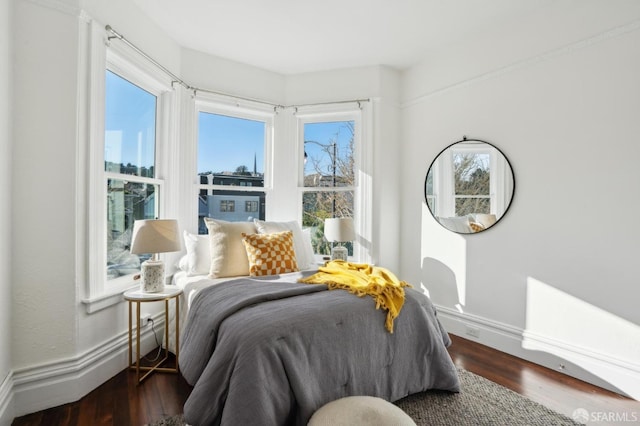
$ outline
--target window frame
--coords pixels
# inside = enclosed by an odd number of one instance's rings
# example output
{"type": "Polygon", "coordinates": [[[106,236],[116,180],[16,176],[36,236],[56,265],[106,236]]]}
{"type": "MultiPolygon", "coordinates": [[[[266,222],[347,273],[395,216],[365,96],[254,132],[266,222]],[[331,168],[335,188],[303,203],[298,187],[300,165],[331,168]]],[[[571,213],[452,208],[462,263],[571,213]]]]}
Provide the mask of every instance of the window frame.
{"type": "Polygon", "coordinates": [[[489,190],[488,194],[470,195],[457,194],[456,190],[456,186],[454,181],[451,182],[452,187],[451,191],[453,199],[453,208],[454,216],[457,215],[457,209],[456,205],[458,200],[465,199],[485,199],[489,200],[489,206],[490,212],[495,210],[496,201],[495,198],[495,182],[496,164],[494,150],[490,147],[477,146],[473,145],[461,146],[453,146],[451,152],[451,165],[453,170],[455,155],[477,155],[486,154],[489,158],[489,190]]]}
{"type": "Polygon", "coordinates": [[[191,179],[194,183],[193,201],[194,209],[188,221],[191,225],[191,229],[198,229],[198,203],[197,195],[201,190],[212,191],[223,191],[246,192],[252,194],[265,193],[265,204],[269,204],[269,195],[273,190],[273,160],[274,126],[276,112],[275,107],[256,102],[243,101],[242,105],[232,99],[224,96],[204,92],[200,92],[195,94],[195,103],[193,119],[193,171],[191,179]],[[264,186],[256,186],[240,185],[234,186],[215,184],[204,184],[200,183],[198,172],[199,130],[199,119],[200,113],[207,113],[248,120],[263,122],[265,126],[263,159],[264,157],[264,173],[263,178],[264,186]]]}
{"type": "Polygon", "coordinates": [[[88,176],[86,188],[87,224],[86,278],[85,295],[82,301],[86,306],[87,313],[93,313],[121,301],[121,293],[138,285],[132,274],[111,280],[107,280],[107,232],[107,183],[109,179],[122,179],[125,175],[129,181],[157,185],[158,217],[164,217],[166,202],[166,175],[169,169],[168,162],[169,140],[175,124],[171,119],[170,115],[174,94],[171,80],[167,75],[133,52],[121,45],[104,43],[104,30],[91,24],[89,42],[90,46],[87,59],[88,105],[90,113],[87,117],[87,135],[89,140],[87,153],[88,165],[85,170],[88,176]],[[105,127],[106,75],[107,69],[155,96],[156,100],[155,165],[153,178],[126,175],[104,171],[105,127]]]}
{"type": "Polygon", "coordinates": [[[295,112],[296,123],[297,181],[298,198],[297,203],[299,224],[303,221],[303,195],[308,192],[353,192],[354,197],[353,216],[356,239],[353,243],[353,260],[360,262],[372,263],[371,243],[372,227],[372,197],[370,171],[372,166],[371,149],[364,149],[365,146],[371,147],[370,136],[370,108],[368,104],[352,103],[334,103],[298,108],[295,112]],[[310,123],[354,121],[354,186],[322,187],[305,187],[304,182],[304,125],[310,123]]]}
{"type": "Polygon", "coordinates": [[[505,211],[498,211],[499,200],[500,194],[504,192],[504,182],[499,188],[498,177],[505,173],[506,162],[501,159],[496,148],[489,146],[476,146],[471,144],[461,147],[452,147],[444,152],[433,165],[433,183],[434,193],[432,198],[435,205],[435,216],[442,217],[456,217],[456,199],[461,198],[473,198],[471,197],[462,197],[455,193],[455,189],[453,159],[455,154],[460,153],[465,154],[469,153],[476,154],[489,154],[489,159],[490,163],[489,167],[490,173],[489,194],[476,198],[489,198],[490,212],[494,214],[501,215],[505,211]]]}

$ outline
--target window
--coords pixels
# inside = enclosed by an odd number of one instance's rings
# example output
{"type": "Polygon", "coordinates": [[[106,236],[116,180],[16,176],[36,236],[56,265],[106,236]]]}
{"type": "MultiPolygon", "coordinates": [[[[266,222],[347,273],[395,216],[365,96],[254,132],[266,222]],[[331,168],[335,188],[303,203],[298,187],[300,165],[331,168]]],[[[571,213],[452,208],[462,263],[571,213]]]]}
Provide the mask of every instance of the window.
{"type": "Polygon", "coordinates": [[[92,33],[92,48],[87,59],[84,87],[90,88],[86,98],[86,116],[81,114],[80,119],[86,127],[89,143],[80,148],[80,155],[89,159],[86,166],[87,180],[79,186],[78,198],[86,201],[87,223],[80,223],[79,233],[87,229],[88,236],[85,260],[87,266],[86,291],[84,301],[88,314],[121,301],[121,292],[138,284],[133,278],[145,257],[130,254],[130,247],[134,220],[162,217],[165,212],[165,187],[163,175],[167,174],[171,166],[167,160],[168,135],[172,134],[173,124],[169,117],[169,108],[174,92],[171,85],[171,78],[144,60],[131,55],[125,46],[113,44],[108,47],[102,42],[101,32],[97,30],[92,33]]]}
{"type": "Polygon", "coordinates": [[[258,205],[259,205],[258,201],[246,201],[245,204],[245,211],[248,212],[258,212],[258,205]]]}
{"type": "Polygon", "coordinates": [[[158,198],[159,186],[148,180],[155,178],[156,118],[157,97],[107,69],[105,83],[105,126],[104,149],[104,167],[107,191],[106,209],[107,213],[106,234],[106,272],[107,280],[111,280],[137,272],[143,259],[129,252],[134,221],[140,219],[152,219],[158,216],[158,198]]]}
{"type": "Polygon", "coordinates": [[[489,213],[491,201],[490,188],[490,159],[489,152],[475,151],[468,152],[453,150],[454,180],[455,216],[464,216],[468,214],[483,213],[489,213]]]}
{"type": "Polygon", "coordinates": [[[512,179],[500,179],[509,168],[506,159],[493,147],[485,143],[479,143],[472,141],[458,142],[442,152],[433,164],[427,175],[425,187],[429,207],[436,217],[452,217],[480,213],[501,215],[505,209],[504,204],[505,194],[509,194],[512,189],[512,179]]]}
{"type": "MultiPolygon", "coordinates": [[[[356,165],[356,119],[325,121],[316,118],[302,121],[301,126],[302,134],[299,142],[303,150],[302,179],[302,226],[312,228],[312,245],[316,254],[328,255],[331,251],[331,246],[324,237],[324,219],[336,217],[355,217],[356,165]]],[[[350,257],[354,255],[353,242],[345,242],[350,257]]]]}
{"type": "Polygon", "coordinates": [[[266,192],[266,178],[269,165],[265,158],[269,148],[272,119],[271,115],[245,110],[229,111],[222,107],[208,102],[201,102],[197,117],[198,122],[197,151],[197,169],[199,185],[198,206],[198,229],[201,234],[208,233],[203,219],[207,217],[230,221],[250,221],[256,219],[265,220],[266,192]]]}
{"type": "Polygon", "coordinates": [[[234,212],[235,210],[235,201],[231,200],[221,200],[220,203],[220,207],[219,211],[222,212],[234,212]]]}

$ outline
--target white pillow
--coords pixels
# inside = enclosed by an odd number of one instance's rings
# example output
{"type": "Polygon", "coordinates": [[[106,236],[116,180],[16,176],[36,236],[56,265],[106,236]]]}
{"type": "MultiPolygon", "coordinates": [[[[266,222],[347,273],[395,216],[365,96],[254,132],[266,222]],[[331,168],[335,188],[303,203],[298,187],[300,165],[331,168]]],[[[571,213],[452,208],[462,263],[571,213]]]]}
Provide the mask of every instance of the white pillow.
{"type": "Polygon", "coordinates": [[[204,218],[209,234],[211,257],[211,266],[209,272],[210,278],[217,278],[237,276],[249,276],[249,263],[245,247],[242,241],[242,233],[251,234],[256,233],[256,228],[253,222],[229,222],[221,220],[209,218],[204,218]]]}
{"type": "Polygon", "coordinates": [[[463,216],[461,217],[439,217],[438,219],[441,224],[446,228],[452,231],[460,233],[471,233],[472,231],[469,224],[469,216],[463,216]]]}
{"type": "MultiPolygon", "coordinates": [[[[306,269],[313,269],[317,266],[316,263],[316,258],[313,247],[311,241],[311,234],[312,228],[306,228],[302,230],[303,236],[303,241],[304,249],[307,259],[310,260],[310,263],[306,269]]],[[[299,268],[302,269],[304,268],[299,268]]]]}
{"type": "Polygon", "coordinates": [[[189,233],[185,230],[183,233],[187,255],[186,254],[187,260],[186,271],[188,276],[201,275],[209,274],[211,267],[211,255],[210,244],[208,235],[198,235],[189,233]]]}
{"type": "Polygon", "coordinates": [[[188,270],[188,256],[185,254],[180,258],[178,263],[177,266],[181,271],[183,271],[187,272],[188,270]]]}
{"type": "Polygon", "coordinates": [[[297,221],[283,222],[268,222],[254,219],[254,221],[257,231],[262,234],[269,234],[287,231],[291,231],[293,234],[294,250],[295,252],[297,265],[299,270],[308,269],[313,265],[313,258],[309,258],[306,249],[303,233],[297,221]]]}

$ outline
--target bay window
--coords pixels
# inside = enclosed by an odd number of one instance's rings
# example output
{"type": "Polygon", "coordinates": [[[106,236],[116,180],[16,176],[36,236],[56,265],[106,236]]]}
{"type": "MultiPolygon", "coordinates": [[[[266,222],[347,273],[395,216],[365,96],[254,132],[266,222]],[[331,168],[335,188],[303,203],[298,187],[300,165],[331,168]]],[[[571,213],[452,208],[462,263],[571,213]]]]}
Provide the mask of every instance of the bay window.
{"type": "Polygon", "coordinates": [[[350,255],[359,261],[370,261],[371,193],[370,155],[363,155],[363,107],[343,104],[301,107],[286,107],[245,100],[241,103],[227,96],[204,92],[190,93],[188,88],[178,86],[170,75],[117,43],[105,45],[101,28],[91,24],[92,38],[88,44],[86,86],[90,88],[86,101],[86,132],[88,143],[79,145],[78,167],[88,178],[78,182],[81,205],[77,211],[88,213],[78,221],[79,234],[86,235],[86,241],[79,241],[79,256],[86,260],[86,293],[82,300],[90,313],[121,301],[121,292],[138,284],[134,278],[146,257],[130,253],[133,224],[135,220],[174,217],[180,221],[181,229],[208,233],[203,218],[215,218],[228,221],[293,220],[297,217],[303,227],[312,229],[313,246],[317,254],[330,254],[331,248],[323,234],[325,218],[353,217],[356,225],[356,241],[345,242],[350,255]],[[275,122],[278,126],[278,150],[274,150],[275,122]]]}

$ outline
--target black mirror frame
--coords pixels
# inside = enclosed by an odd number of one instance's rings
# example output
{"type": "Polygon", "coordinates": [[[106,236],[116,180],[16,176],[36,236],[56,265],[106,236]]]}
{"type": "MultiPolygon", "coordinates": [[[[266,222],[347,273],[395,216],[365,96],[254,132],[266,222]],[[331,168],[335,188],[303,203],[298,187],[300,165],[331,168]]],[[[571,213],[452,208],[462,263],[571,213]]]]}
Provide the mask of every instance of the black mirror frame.
{"type": "Polygon", "coordinates": [[[463,136],[463,139],[452,143],[447,146],[438,153],[433,160],[430,165],[425,176],[424,185],[424,200],[429,211],[438,224],[449,231],[463,235],[470,235],[482,233],[492,228],[506,215],[514,200],[516,189],[516,182],[514,170],[507,156],[497,147],[495,145],[484,140],[463,136]],[[488,145],[493,148],[502,155],[511,173],[513,185],[509,201],[502,215],[496,219],[496,222],[490,226],[480,231],[467,233],[457,231],[450,229],[440,222],[432,210],[428,203],[427,184],[429,173],[437,160],[446,150],[461,142],[480,142],[488,145]]]}

